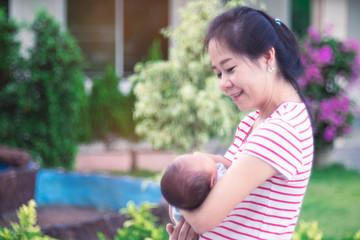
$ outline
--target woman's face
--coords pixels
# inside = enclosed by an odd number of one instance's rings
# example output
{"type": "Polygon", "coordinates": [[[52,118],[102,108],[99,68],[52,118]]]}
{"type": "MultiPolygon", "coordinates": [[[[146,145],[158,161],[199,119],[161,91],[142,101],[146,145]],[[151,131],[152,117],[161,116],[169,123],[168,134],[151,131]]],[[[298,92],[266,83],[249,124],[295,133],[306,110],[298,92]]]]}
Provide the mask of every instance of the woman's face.
{"type": "Polygon", "coordinates": [[[232,52],[223,41],[217,41],[213,38],[209,43],[209,53],[212,63],[213,72],[218,76],[218,83],[221,90],[233,100],[241,111],[247,111],[255,108],[259,108],[264,104],[266,98],[265,97],[267,93],[267,66],[265,57],[253,61],[248,58],[239,55],[232,52]]]}

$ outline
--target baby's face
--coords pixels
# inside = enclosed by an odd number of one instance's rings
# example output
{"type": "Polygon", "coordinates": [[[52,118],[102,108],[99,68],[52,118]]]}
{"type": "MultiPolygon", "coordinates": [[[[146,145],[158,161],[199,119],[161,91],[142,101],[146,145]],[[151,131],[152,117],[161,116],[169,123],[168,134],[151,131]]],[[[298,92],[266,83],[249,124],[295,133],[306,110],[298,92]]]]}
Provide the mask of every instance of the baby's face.
{"type": "Polygon", "coordinates": [[[204,172],[208,173],[211,177],[211,181],[214,185],[215,184],[217,175],[217,167],[215,162],[210,158],[203,154],[195,154],[191,155],[183,155],[177,158],[176,161],[181,161],[181,164],[185,167],[192,171],[200,172],[204,172]]]}

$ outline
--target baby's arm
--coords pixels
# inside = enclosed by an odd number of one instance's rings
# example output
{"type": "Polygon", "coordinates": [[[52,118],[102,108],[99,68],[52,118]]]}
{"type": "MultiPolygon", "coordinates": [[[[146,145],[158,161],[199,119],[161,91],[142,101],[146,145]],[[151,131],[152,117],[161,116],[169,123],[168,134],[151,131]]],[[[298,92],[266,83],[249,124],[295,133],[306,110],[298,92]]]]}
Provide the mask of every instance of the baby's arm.
{"type": "Polygon", "coordinates": [[[180,220],[182,217],[182,215],[179,209],[169,204],[169,215],[170,219],[172,222],[172,223],[176,225],[180,220]]]}

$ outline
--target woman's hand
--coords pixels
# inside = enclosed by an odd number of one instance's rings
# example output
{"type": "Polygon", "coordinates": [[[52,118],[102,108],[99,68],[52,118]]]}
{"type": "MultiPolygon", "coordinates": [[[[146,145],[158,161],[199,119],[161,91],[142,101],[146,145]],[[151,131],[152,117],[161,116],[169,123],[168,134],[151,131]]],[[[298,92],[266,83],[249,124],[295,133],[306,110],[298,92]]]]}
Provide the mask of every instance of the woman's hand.
{"type": "Polygon", "coordinates": [[[171,224],[167,224],[166,229],[169,235],[169,240],[195,240],[199,239],[199,236],[185,220],[186,219],[182,218],[181,219],[175,227],[171,224]]]}

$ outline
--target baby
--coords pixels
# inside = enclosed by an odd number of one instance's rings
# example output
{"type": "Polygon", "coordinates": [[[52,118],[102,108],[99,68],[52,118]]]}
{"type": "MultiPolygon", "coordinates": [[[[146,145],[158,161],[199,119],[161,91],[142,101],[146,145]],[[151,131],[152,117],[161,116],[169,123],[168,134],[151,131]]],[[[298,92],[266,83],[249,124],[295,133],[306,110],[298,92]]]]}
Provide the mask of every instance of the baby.
{"type": "Polygon", "coordinates": [[[181,219],[181,215],[179,209],[188,210],[193,210],[200,206],[216,182],[223,174],[226,170],[225,166],[221,163],[216,163],[209,157],[204,154],[194,154],[190,155],[182,155],[176,158],[166,169],[161,180],[161,192],[164,197],[172,207],[172,216],[176,224],[181,219]]]}

